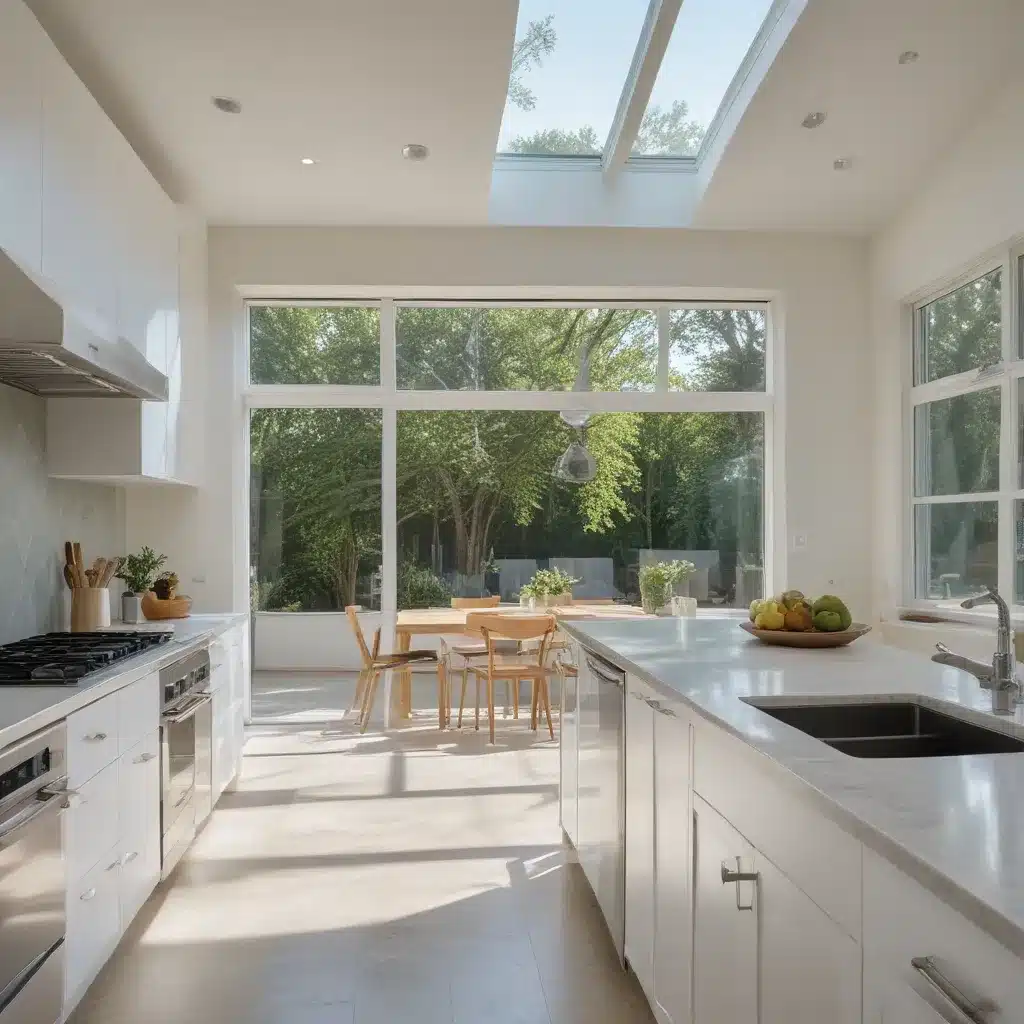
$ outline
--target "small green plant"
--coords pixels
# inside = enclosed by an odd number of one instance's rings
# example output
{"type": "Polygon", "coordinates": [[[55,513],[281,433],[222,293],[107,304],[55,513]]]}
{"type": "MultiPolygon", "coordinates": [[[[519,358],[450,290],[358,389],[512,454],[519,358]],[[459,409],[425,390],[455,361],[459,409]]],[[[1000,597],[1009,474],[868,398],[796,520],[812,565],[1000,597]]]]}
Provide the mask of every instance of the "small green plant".
{"type": "Polygon", "coordinates": [[[572,587],[581,581],[558,569],[540,569],[535,573],[530,582],[523,586],[520,592],[521,596],[537,598],[556,597],[567,593],[571,593],[572,587]]]}
{"type": "Polygon", "coordinates": [[[116,577],[125,582],[129,591],[135,594],[145,594],[152,588],[156,573],[166,561],[166,554],[157,555],[153,549],[144,545],[137,554],[129,554],[116,577]]]}
{"type": "Polygon", "coordinates": [[[652,614],[669,603],[674,585],[686,579],[697,570],[694,564],[685,560],[675,560],[668,562],[658,562],[642,566],[639,571],[639,580],[643,607],[645,612],[652,614]]]}

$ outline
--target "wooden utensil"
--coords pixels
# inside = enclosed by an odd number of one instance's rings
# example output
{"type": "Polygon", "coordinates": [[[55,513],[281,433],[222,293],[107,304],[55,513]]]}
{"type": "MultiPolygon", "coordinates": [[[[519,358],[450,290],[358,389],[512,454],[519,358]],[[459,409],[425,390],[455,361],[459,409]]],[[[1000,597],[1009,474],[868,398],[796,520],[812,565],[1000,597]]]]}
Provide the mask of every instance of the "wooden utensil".
{"type": "Polygon", "coordinates": [[[81,542],[73,542],[73,547],[74,563],[77,569],[77,574],[81,582],[81,586],[85,586],[84,565],[84,561],[81,542]]]}
{"type": "Polygon", "coordinates": [[[93,580],[91,586],[98,587],[106,565],[106,559],[98,555],[90,568],[93,574],[93,580]]]}
{"type": "Polygon", "coordinates": [[[66,564],[63,567],[63,575],[69,589],[74,590],[75,588],[75,582],[71,567],[66,564]]]}
{"type": "Polygon", "coordinates": [[[100,581],[100,587],[107,588],[112,580],[121,569],[124,563],[124,558],[115,557],[111,559],[106,560],[106,566],[100,581]]]}
{"type": "Polygon", "coordinates": [[[65,541],[64,548],[66,565],[70,570],[72,578],[72,588],[80,587],[84,585],[82,580],[80,579],[75,559],[74,546],[71,541],[65,541]]]}

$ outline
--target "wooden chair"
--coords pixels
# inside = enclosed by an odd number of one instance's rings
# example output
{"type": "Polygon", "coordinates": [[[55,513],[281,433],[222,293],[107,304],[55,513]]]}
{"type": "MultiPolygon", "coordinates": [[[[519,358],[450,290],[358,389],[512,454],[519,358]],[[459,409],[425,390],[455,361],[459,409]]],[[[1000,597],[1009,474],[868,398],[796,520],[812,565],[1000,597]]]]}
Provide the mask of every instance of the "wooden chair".
{"type": "MultiPolygon", "coordinates": [[[[463,640],[450,644],[442,640],[442,656],[448,658],[450,663],[450,656],[454,655],[462,659],[461,676],[463,693],[466,685],[468,666],[472,660],[485,658],[488,652],[487,645],[481,641],[463,640]]],[[[476,610],[496,608],[500,605],[500,594],[477,598],[455,597],[451,598],[451,606],[457,609],[476,610]]],[[[499,644],[504,654],[515,654],[519,646],[513,641],[499,644]]],[[[505,711],[506,717],[511,701],[512,683],[507,680],[505,711]]],[[[518,700],[519,692],[516,684],[516,702],[512,705],[514,717],[518,718],[519,711],[518,700]]]]}
{"type": "Polygon", "coordinates": [[[360,732],[365,733],[371,713],[378,683],[382,673],[395,669],[407,669],[414,673],[429,672],[437,677],[438,695],[438,714],[439,728],[444,729],[450,719],[446,665],[434,651],[415,650],[402,653],[380,654],[381,628],[375,630],[371,649],[367,646],[358,617],[358,609],[354,606],[348,606],[345,610],[360,650],[362,665],[357,681],[356,690],[351,710],[359,709],[360,732]]]}
{"type": "MultiPolygon", "coordinates": [[[[476,686],[477,725],[479,721],[479,689],[481,681],[486,683],[490,743],[494,743],[495,730],[494,713],[494,683],[500,679],[518,685],[518,680],[527,679],[532,682],[531,728],[536,729],[539,706],[543,706],[546,714],[550,737],[554,738],[548,682],[552,669],[546,664],[547,648],[555,630],[555,618],[551,615],[523,615],[474,612],[467,617],[467,628],[482,635],[488,650],[486,666],[473,661],[468,666],[468,673],[473,675],[476,686]],[[540,641],[535,652],[503,655],[496,645],[499,639],[513,640],[518,644],[531,640],[540,641]]],[[[460,728],[464,709],[466,682],[464,678],[461,692],[458,722],[460,728]]]]}

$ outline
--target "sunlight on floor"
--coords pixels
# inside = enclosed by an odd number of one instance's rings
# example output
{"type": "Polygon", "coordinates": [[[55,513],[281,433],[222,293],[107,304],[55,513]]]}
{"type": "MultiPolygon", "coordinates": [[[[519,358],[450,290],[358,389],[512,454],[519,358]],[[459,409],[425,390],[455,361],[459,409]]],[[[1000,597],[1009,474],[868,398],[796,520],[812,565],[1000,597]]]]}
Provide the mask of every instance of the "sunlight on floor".
{"type": "Polygon", "coordinates": [[[358,735],[341,719],[322,727],[259,727],[249,732],[242,780],[226,795],[174,878],[153,897],[73,1018],[73,1024],[123,1024],[226,1020],[242,1024],[452,1024],[465,1021],[475,1024],[649,1024],[651,1018],[639,990],[619,966],[592,897],[557,823],[558,745],[529,730],[528,721],[500,721],[495,747],[473,729],[439,734],[427,709],[399,732],[358,735]]]}

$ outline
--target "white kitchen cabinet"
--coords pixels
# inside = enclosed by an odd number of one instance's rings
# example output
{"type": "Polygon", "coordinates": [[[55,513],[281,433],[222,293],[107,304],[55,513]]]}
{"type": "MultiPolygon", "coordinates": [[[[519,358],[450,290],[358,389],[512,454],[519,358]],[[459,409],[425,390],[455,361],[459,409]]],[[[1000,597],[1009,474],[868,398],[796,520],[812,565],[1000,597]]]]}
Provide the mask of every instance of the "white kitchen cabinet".
{"type": "Polygon", "coordinates": [[[693,980],[694,1024],[758,1024],[758,946],[757,887],[754,881],[723,882],[723,865],[731,872],[754,873],[754,851],[738,832],[701,799],[695,797],[694,816],[695,867],[694,888],[694,975],[693,980]]]}
{"type": "Polygon", "coordinates": [[[42,260],[42,54],[46,35],[27,8],[20,2],[0,3],[0,247],[25,270],[39,274],[42,260]]]}
{"type": "Polygon", "coordinates": [[[978,1019],[1000,1024],[1024,1024],[1024,974],[1018,957],[915,881],[869,849],[864,851],[864,1024],[963,1024],[969,1017],[958,1013],[950,998],[929,982],[928,976],[941,985],[943,979],[978,1009],[978,1019]]]}
{"type": "Polygon", "coordinates": [[[58,300],[101,337],[113,338],[116,332],[117,292],[116,211],[118,200],[116,156],[120,135],[56,49],[48,46],[43,56],[42,235],[42,273],[58,300]]]}
{"type": "Polygon", "coordinates": [[[561,656],[568,670],[562,678],[560,694],[561,707],[560,714],[560,823],[565,834],[575,847],[578,840],[578,799],[579,717],[579,645],[571,640],[561,656]]]}
{"type": "Polygon", "coordinates": [[[861,957],[859,944],[721,816],[698,796],[695,800],[694,1003],[696,1024],[717,1024],[722,1021],[757,1024],[790,1024],[794,1021],[828,1021],[837,1024],[857,1024],[861,1019],[861,957]],[[726,872],[747,876],[731,881],[726,872]]]}
{"type": "Polygon", "coordinates": [[[92,870],[78,880],[70,883],[66,900],[65,1016],[75,1006],[115,948],[121,936],[119,886],[120,864],[120,849],[115,845],[107,849],[92,870]]]}
{"type": "Polygon", "coordinates": [[[121,867],[119,895],[121,911],[120,926],[123,933],[160,880],[161,835],[160,816],[161,783],[159,731],[155,731],[120,756],[118,763],[118,830],[121,867]]]}
{"type": "Polygon", "coordinates": [[[758,876],[759,916],[760,1024],[791,1024],[795,1021],[827,1021],[831,1024],[861,1024],[861,951],[859,943],[849,936],[774,865],[756,851],[754,861],[758,876]]]}
{"type": "Polygon", "coordinates": [[[654,704],[654,823],[655,827],[654,870],[655,888],[654,1007],[662,1024],[689,1024],[691,1003],[692,897],[692,847],[693,815],[691,804],[691,766],[692,732],[689,722],[661,699],[654,704]]]}
{"type": "Polygon", "coordinates": [[[69,879],[77,880],[89,872],[118,836],[118,768],[115,762],[109,764],[84,783],[73,787],[75,793],[70,799],[70,806],[63,816],[64,845],[69,879]]]}
{"type": "Polygon", "coordinates": [[[633,676],[627,676],[625,715],[625,861],[626,873],[625,956],[652,1006],[655,999],[655,713],[648,688],[633,676]]]}

